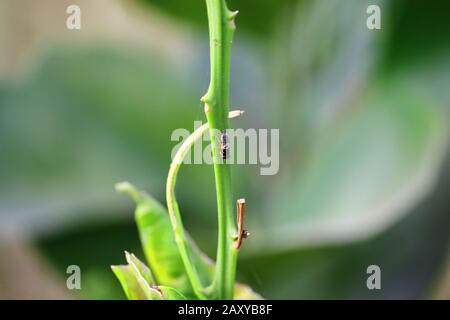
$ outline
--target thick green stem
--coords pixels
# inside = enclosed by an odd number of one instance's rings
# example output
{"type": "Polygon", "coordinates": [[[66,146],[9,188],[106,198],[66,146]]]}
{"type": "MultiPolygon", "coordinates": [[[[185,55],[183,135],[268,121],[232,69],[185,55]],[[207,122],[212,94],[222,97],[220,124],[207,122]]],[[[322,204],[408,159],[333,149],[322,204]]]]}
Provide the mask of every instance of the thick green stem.
{"type": "Polygon", "coordinates": [[[232,299],[233,295],[236,269],[237,252],[233,244],[236,231],[233,215],[234,210],[231,181],[231,166],[220,159],[220,150],[218,146],[218,138],[215,134],[216,130],[225,130],[229,128],[228,114],[229,108],[230,74],[231,47],[235,28],[234,18],[237,12],[231,12],[227,7],[225,0],[206,0],[208,15],[210,35],[211,75],[211,81],[207,94],[201,99],[205,104],[205,111],[211,132],[211,138],[214,163],[218,212],[218,235],[217,266],[214,281],[214,288],[219,299],[232,299]]]}
{"type": "MultiPolygon", "coordinates": [[[[167,179],[166,190],[166,197],[168,210],[177,246],[184,266],[193,290],[199,299],[206,299],[208,291],[207,284],[202,284],[194,264],[189,254],[188,240],[185,233],[181,216],[175,192],[177,177],[182,164],[186,156],[195,142],[202,138],[203,134],[209,129],[209,124],[205,124],[194,131],[194,133],[187,138],[180,147],[172,161],[167,179]]],[[[128,184],[120,184],[119,186],[120,190],[126,190],[137,200],[139,197],[138,193],[128,184]]],[[[243,114],[243,111],[236,110],[229,113],[228,118],[235,118],[243,114]]]]}

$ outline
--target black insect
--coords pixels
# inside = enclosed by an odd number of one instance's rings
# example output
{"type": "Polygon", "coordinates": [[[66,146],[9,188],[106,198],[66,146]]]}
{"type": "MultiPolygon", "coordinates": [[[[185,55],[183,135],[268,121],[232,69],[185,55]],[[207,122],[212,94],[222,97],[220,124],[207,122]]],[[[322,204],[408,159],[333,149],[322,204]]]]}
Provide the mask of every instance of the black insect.
{"type": "Polygon", "coordinates": [[[229,141],[228,136],[225,129],[221,131],[220,140],[220,147],[222,160],[225,160],[229,158],[229,141]]]}

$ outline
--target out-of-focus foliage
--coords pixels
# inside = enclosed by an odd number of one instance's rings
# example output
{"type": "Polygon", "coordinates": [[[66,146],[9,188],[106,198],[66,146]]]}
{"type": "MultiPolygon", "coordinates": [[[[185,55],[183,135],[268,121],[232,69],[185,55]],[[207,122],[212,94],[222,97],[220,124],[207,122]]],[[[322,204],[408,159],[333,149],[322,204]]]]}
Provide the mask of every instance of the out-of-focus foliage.
{"type": "Polygon", "coordinates": [[[368,237],[394,222],[429,191],[436,178],[437,170],[440,166],[448,143],[445,119],[445,113],[435,107],[435,103],[431,100],[423,98],[413,90],[405,90],[400,83],[391,83],[380,88],[361,104],[364,108],[353,110],[351,114],[347,114],[345,122],[337,123],[324,129],[312,140],[313,144],[306,153],[301,154],[304,169],[286,182],[291,187],[286,189],[283,185],[267,204],[276,215],[268,213],[267,222],[268,229],[257,243],[266,248],[270,245],[275,247],[287,242],[293,247],[302,242],[310,243],[321,242],[336,242],[368,237]]]}
{"type": "MultiPolygon", "coordinates": [[[[296,2],[295,0],[286,0],[282,1],[272,0],[257,1],[253,0],[251,1],[231,0],[226,3],[232,8],[239,8],[240,16],[239,15],[240,27],[240,31],[251,33],[261,38],[267,37],[267,35],[273,32],[279,17],[277,13],[288,10],[289,6],[296,2]]],[[[204,0],[193,0],[189,1],[179,0],[173,0],[169,1],[161,0],[139,0],[168,13],[172,14],[181,20],[188,21],[196,26],[205,30],[207,22],[205,13],[206,7],[204,0]]]]}
{"type": "MultiPolygon", "coordinates": [[[[427,295],[448,243],[448,162],[443,162],[448,145],[450,65],[448,58],[450,51],[450,19],[444,19],[449,5],[444,0],[432,4],[422,1],[375,1],[382,6],[383,31],[368,31],[365,27],[367,1],[230,1],[230,7],[241,10],[233,55],[233,105],[246,110],[245,118],[235,122],[235,126],[281,128],[280,174],[274,177],[260,177],[256,167],[237,166],[235,172],[236,196],[245,196],[249,202],[248,225],[252,235],[243,248],[240,276],[256,290],[269,298],[415,297],[427,295]],[[379,264],[383,271],[383,292],[367,292],[365,268],[370,264],[379,264]]],[[[82,265],[84,284],[82,296],[101,298],[116,297],[118,287],[108,268],[109,262],[120,262],[120,250],[127,250],[141,254],[129,207],[113,190],[114,183],[125,179],[138,183],[161,200],[173,142],[169,134],[177,128],[193,129],[193,120],[204,118],[198,98],[205,92],[208,78],[206,16],[203,1],[168,1],[146,0],[149,4],[138,7],[141,14],[150,16],[142,26],[154,31],[158,26],[153,18],[161,14],[169,25],[184,26],[185,33],[174,31],[172,35],[190,36],[186,51],[164,49],[163,56],[155,49],[162,45],[164,37],[149,39],[134,37],[125,48],[112,41],[86,41],[82,39],[48,44],[21,75],[0,84],[0,232],[3,236],[23,232],[36,237],[46,231],[48,236],[41,240],[43,250],[63,274],[67,265],[75,263],[82,265]],[[139,45],[146,41],[153,42],[151,48],[139,45]]],[[[187,166],[179,180],[179,197],[182,214],[192,235],[207,253],[213,257],[216,234],[212,168],[205,166],[187,166]]],[[[133,11],[122,11],[129,15],[129,24],[137,18],[133,11]]],[[[10,21],[10,30],[20,30],[10,21]]],[[[106,5],[101,12],[113,10],[106,5]]]]}
{"type": "Polygon", "coordinates": [[[173,129],[179,127],[188,127],[195,112],[194,93],[174,76],[162,70],[163,65],[147,58],[143,60],[138,57],[125,57],[122,52],[115,54],[112,49],[74,50],[51,53],[41,65],[38,72],[26,82],[2,94],[1,121],[2,150],[1,161],[9,165],[1,166],[1,219],[8,222],[8,228],[43,229],[50,225],[55,225],[71,217],[89,214],[89,208],[114,208],[118,203],[112,186],[122,178],[133,179],[139,182],[150,181],[153,188],[161,193],[165,178],[164,172],[170,161],[170,136],[173,129]],[[177,118],[169,110],[177,109],[177,118]],[[173,87],[177,87],[177,95],[173,91],[173,87]],[[144,145],[151,146],[147,148],[137,147],[144,145]]]}
{"type": "Polygon", "coordinates": [[[450,254],[448,254],[447,257],[447,263],[443,266],[442,270],[438,273],[438,277],[436,277],[436,281],[435,285],[434,294],[432,298],[443,300],[449,300],[450,298],[450,254]]]}
{"type": "Polygon", "coordinates": [[[281,31],[281,37],[287,39],[285,50],[280,51],[276,68],[279,72],[279,82],[275,89],[275,101],[280,101],[278,116],[274,114],[282,131],[282,166],[278,179],[281,180],[275,189],[268,188],[267,193],[272,195],[262,207],[271,208],[265,211],[264,232],[257,232],[255,243],[266,249],[270,246],[278,247],[282,244],[295,247],[300,243],[333,242],[368,237],[395,221],[430,189],[448,144],[447,113],[438,107],[429,93],[405,85],[405,79],[390,80],[388,76],[382,79],[385,85],[379,85],[372,77],[380,50],[381,40],[377,34],[365,28],[357,28],[365,23],[366,16],[357,14],[367,7],[367,2],[315,1],[298,5],[291,29],[281,31]],[[318,36],[312,39],[311,34],[318,36]]]}

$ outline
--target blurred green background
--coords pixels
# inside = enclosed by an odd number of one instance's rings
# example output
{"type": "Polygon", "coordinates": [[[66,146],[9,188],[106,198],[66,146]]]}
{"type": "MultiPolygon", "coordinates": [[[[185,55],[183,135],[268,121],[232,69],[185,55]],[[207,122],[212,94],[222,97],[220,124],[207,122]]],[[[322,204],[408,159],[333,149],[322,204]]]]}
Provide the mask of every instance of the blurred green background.
{"type": "MultiPolygon", "coordinates": [[[[235,197],[246,197],[248,204],[248,228],[252,234],[245,244],[239,260],[238,278],[269,299],[354,299],[450,298],[450,205],[448,200],[450,185],[449,137],[450,71],[450,1],[267,0],[229,0],[229,6],[240,11],[232,64],[232,106],[247,111],[244,117],[232,123],[237,128],[280,128],[280,172],[274,176],[260,176],[257,165],[241,165],[234,168],[235,197]],[[366,29],[366,7],[377,3],[382,9],[382,30],[366,29]],[[382,290],[367,290],[367,266],[377,264],[382,270],[382,290]]],[[[169,141],[174,128],[193,129],[193,120],[205,120],[199,98],[205,93],[209,79],[209,59],[206,11],[204,0],[40,0],[0,0],[0,298],[84,299],[124,299],[123,292],[108,266],[122,262],[124,249],[143,257],[134,221],[132,201],[114,192],[114,183],[127,179],[164,202],[165,181],[174,142],[169,141]],[[82,9],[82,30],[70,31],[66,28],[66,7],[77,3],[82,9]],[[69,291],[65,285],[67,266],[75,264],[82,268],[82,290],[69,291]]],[[[203,250],[214,258],[216,241],[216,215],[213,171],[208,165],[184,166],[179,179],[178,196],[185,225],[203,250]]]]}

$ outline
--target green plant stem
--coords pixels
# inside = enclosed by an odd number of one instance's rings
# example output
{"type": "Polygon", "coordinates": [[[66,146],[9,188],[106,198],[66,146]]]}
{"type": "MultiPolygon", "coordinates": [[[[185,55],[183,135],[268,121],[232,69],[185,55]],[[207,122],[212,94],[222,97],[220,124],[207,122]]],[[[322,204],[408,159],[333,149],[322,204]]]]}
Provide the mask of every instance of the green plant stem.
{"type": "Polygon", "coordinates": [[[175,194],[176,180],[181,165],[186,155],[197,139],[201,138],[208,129],[207,123],[199,128],[185,140],[177,152],[171,164],[167,178],[166,189],[166,200],[169,214],[171,221],[176,243],[185,269],[194,292],[198,298],[203,300],[206,299],[205,291],[202,286],[199,276],[191,259],[190,259],[186,235],[185,234],[181,216],[175,194]]]}
{"type": "MultiPolygon", "coordinates": [[[[185,233],[181,216],[175,192],[177,176],[183,162],[186,156],[196,141],[202,138],[203,134],[209,129],[209,124],[206,123],[194,131],[183,143],[178,150],[171,164],[167,178],[166,189],[166,198],[169,215],[174,233],[176,243],[185,269],[192,287],[199,299],[206,299],[209,292],[205,285],[202,284],[198,273],[189,254],[189,250],[188,241],[185,233]]],[[[237,110],[229,113],[228,117],[233,118],[238,117],[244,113],[241,111],[237,110]]],[[[121,189],[127,188],[132,195],[137,199],[138,196],[136,192],[129,187],[129,185],[122,185],[121,189]]]]}
{"type": "Polygon", "coordinates": [[[218,213],[218,233],[217,264],[213,287],[219,299],[233,299],[234,286],[236,269],[237,252],[233,244],[236,231],[233,215],[234,210],[231,181],[231,166],[220,159],[220,150],[218,146],[218,138],[215,134],[216,130],[225,130],[229,128],[228,112],[229,108],[230,74],[231,47],[235,28],[234,19],[237,13],[230,11],[227,7],[225,0],[206,0],[208,15],[210,35],[211,79],[209,88],[202,100],[205,104],[205,111],[211,132],[211,139],[214,164],[218,213]]]}

